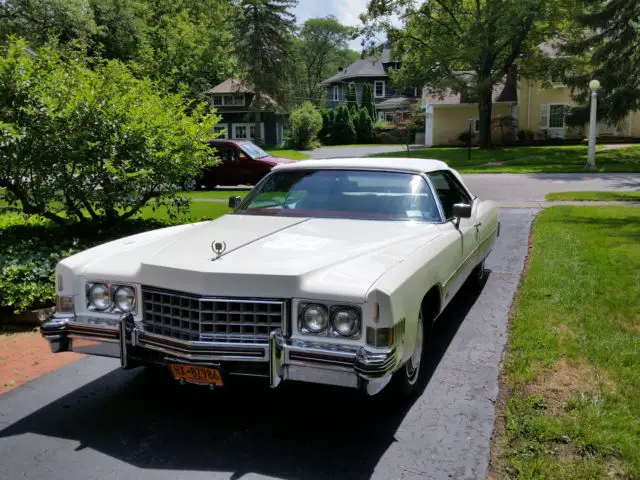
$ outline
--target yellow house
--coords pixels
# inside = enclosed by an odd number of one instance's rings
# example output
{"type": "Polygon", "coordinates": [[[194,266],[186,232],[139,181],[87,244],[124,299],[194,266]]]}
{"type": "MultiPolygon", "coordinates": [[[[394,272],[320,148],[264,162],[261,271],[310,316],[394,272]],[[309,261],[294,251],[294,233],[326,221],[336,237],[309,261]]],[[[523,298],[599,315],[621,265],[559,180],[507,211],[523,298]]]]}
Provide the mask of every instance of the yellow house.
{"type": "MultiPolygon", "coordinates": [[[[585,138],[588,126],[580,127],[569,127],[565,121],[569,108],[575,105],[571,99],[569,88],[560,82],[552,82],[547,88],[540,82],[528,79],[522,76],[511,75],[494,88],[492,115],[492,140],[494,144],[511,143],[518,137],[539,140],[554,138],[571,139],[585,138]]],[[[460,95],[449,92],[440,95],[424,94],[422,105],[425,109],[425,146],[438,146],[465,145],[466,137],[462,135],[470,130],[475,135],[479,132],[478,103],[467,103],[460,95]]],[[[615,125],[598,124],[598,133],[599,137],[640,138],[640,110],[630,113],[624,120],[615,125]]]]}
{"type": "MultiPolygon", "coordinates": [[[[545,88],[540,82],[521,77],[518,83],[518,108],[517,123],[519,131],[530,132],[537,138],[584,138],[587,133],[588,125],[581,127],[568,127],[565,121],[566,109],[576,105],[571,98],[569,88],[561,82],[551,82],[551,86],[545,88]]],[[[598,136],[605,137],[640,137],[640,110],[628,114],[624,120],[614,125],[603,123],[598,123],[598,136]]]]}
{"type": "MultiPolygon", "coordinates": [[[[465,136],[470,132],[475,136],[479,131],[479,124],[478,103],[468,102],[459,94],[448,92],[433,94],[425,93],[429,90],[425,88],[422,105],[425,110],[425,146],[465,145],[465,136]]],[[[493,102],[492,115],[492,137],[496,143],[506,142],[515,135],[517,112],[517,92],[515,76],[495,86],[492,98],[493,102]]]]}

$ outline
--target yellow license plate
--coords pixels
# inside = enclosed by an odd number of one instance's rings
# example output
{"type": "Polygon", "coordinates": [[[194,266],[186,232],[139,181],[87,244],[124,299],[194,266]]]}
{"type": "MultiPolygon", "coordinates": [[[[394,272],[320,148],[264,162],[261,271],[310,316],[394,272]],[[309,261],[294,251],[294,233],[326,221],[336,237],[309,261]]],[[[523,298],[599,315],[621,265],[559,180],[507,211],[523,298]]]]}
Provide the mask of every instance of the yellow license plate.
{"type": "Polygon", "coordinates": [[[222,377],[219,371],[216,369],[208,367],[177,364],[171,364],[170,367],[175,379],[182,380],[191,383],[206,385],[211,385],[222,386],[223,384],[222,377]]]}

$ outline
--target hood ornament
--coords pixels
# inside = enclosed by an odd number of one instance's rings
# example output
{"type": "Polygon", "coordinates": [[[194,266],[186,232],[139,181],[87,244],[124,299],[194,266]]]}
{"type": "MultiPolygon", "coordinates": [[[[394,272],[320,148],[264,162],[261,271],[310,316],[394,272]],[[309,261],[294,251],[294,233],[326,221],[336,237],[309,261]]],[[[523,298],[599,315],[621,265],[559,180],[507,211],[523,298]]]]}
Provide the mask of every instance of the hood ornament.
{"type": "Polygon", "coordinates": [[[214,261],[221,257],[224,252],[226,251],[227,247],[225,242],[219,242],[214,240],[211,245],[212,250],[216,255],[216,257],[210,260],[214,261]]]}

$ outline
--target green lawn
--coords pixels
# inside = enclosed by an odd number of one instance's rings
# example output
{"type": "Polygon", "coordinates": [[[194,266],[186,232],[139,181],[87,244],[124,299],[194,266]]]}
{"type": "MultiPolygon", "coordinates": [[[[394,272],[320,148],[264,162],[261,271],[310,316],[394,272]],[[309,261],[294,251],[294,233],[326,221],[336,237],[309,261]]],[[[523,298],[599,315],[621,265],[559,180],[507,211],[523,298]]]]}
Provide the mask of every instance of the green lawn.
{"type": "Polygon", "coordinates": [[[288,158],[294,160],[303,160],[311,158],[309,154],[304,153],[294,150],[288,150],[266,150],[270,155],[275,156],[288,158]]]}
{"type": "Polygon", "coordinates": [[[506,401],[504,431],[498,428],[492,464],[494,478],[550,480],[583,480],[601,478],[640,479],[640,287],[640,209],[636,207],[577,207],[559,206],[545,210],[538,218],[533,230],[530,262],[515,305],[509,344],[504,363],[503,392],[512,395],[506,401]]]}
{"type": "Polygon", "coordinates": [[[636,191],[619,191],[615,192],[607,191],[578,191],[574,192],[558,192],[547,194],[545,198],[548,201],[623,201],[640,202],[640,192],[636,191]]]}
{"type": "MultiPolygon", "coordinates": [[[[177,221],[184,222],[193,222],[205,219],[213,219],[232,211],[224,202],[196,202],[198,201],[190,203],[190,208],[188,213],[176,219],[177,221]]],[[[168,220],[166,208],[162,207],[159,208],[154,211],[151,206],[146,206],[141,212],[140,217],[146,219],[153,219],[163,221],[168,220]]]]}
{"type": "MultiPolygon", "coordinates": [[[[444,161],[453,168],[466,173],[555,173],[584,172],[587,152],[587,146],[542,146],[538,147],[515,147],[495,149],[487,151],[474,148],[471,152],[471,160],[467,159],[468,152],[466,148],[430,148],[373,155],[387,157],[411,157],[437,159],[444,161]]],[[[624,148],[597,152],[597,164],[599,172],[640,172],[640,145],[635,145],[624,148]]]]}
{"type": "Polygon", "coordinates": [[[196,201],[199,199],[223,199],[227,200],[230,196],[239,196],[243,197],[248,194],[250,190],[246,189],[247,190],[223,190],[201,191],[194,191],[180,192],[180,195],[196,201]]]}

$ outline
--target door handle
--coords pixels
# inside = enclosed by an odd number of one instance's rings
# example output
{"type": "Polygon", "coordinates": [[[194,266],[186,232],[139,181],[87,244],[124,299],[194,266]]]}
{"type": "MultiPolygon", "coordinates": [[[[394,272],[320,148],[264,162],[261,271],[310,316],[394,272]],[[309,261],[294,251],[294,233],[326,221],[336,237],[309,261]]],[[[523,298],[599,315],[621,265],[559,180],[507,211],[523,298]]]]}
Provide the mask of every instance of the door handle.
{"type": "Polygon", "coordinates": [[[478,227],[482,226],[482,222],[478,222],[473,225],[476,228],[480,228],[478,227]]]}

